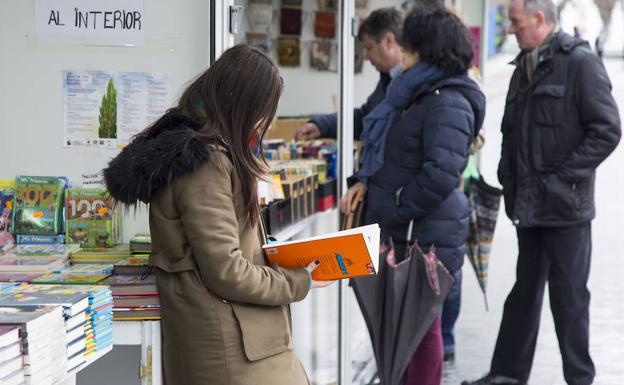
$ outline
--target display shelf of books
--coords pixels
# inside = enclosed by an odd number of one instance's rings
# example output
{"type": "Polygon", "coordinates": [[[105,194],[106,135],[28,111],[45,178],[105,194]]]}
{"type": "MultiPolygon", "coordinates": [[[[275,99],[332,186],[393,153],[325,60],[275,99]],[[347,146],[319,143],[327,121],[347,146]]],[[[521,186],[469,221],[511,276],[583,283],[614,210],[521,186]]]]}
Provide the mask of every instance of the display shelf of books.
{"type": "MultiPolygon", "coordinates": [[[[306,231],[310,231],[314,228],[316,224],[324,222],[331,217],[337,215],[337,209],[335,208],[330,210],[322,212],[319,212],[313,215],[291,225],[277,232],[270,234],[272,236],[276,238],[277,240],[282,241],[288,240],[301,234],[306,231]]],[[[311,234],[316,232],[312,230],[311,234]]],[[[335,230],[334,228],[329,231],[335,230]]]]}

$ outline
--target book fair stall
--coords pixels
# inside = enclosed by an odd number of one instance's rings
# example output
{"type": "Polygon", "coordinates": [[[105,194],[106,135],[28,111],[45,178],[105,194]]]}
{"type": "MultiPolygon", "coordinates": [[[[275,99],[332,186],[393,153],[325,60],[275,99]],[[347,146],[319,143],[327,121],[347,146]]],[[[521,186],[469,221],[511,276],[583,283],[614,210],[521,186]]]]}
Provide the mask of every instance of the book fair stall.
{"type": "MultiPolygon", "coordinates": [[[[44,385],[162,384],[159,294],[153,269],[149,265],[151,250],[147,205],[128,210],[116,204],[105,188],[101,170],[138,133],[175,104],[186,84],[230,47],[244,42],[265,51],[277,63],[285,85],[273,126],[262,142],[262,153],[270,167],[270,175],[257,186],[265,230],[281,243],[274,245],[275,254],[288,251],[289,242],[338,231],[340,220],[337,204],[358,158],[358,144],[353,141],[353,113],[339,114],[363,103],[380,76],[364,59],[363,49],[356,39],[358,21],[376,8],[403,5],[399,0],[322,1],[318,0],[242,0],[169,2],[165,1],[119,0],[104,3],[85,0],[30,0],[10,3],[0,37],[0,47],[12,57],[0,63],[0,123],[3,163],[0,179],[0,383],[44,385]],[[335,136],[295,141],[296,130],[316,113],[337,113],[335,136]]],[[[292,307],[294,347],[313,384],[367,384],[375,376],[375,366],[364,322],[346,280],[314,293],[292,307]]],[[[374,244],[358,245],[375,255],[374,244]]]]}

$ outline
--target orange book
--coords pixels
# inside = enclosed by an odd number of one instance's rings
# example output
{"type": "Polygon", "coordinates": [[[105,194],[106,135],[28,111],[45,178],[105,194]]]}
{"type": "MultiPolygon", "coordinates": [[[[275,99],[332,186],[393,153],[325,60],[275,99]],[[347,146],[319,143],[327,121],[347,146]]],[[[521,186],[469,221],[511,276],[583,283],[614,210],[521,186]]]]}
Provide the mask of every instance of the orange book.
{"type": "Polygon", "coordinates": [[[322,235],[315,237],[284,242],[277,242],[264,245],[263,250],[270,264],[276,263],[283,268],[304,268],[316,259],[320,260],[320,265],[312,274],[314,280],[332,280],[372,275],[378,272],[380,232],[378,224],[374,224],[351,229],[322,235]]]}

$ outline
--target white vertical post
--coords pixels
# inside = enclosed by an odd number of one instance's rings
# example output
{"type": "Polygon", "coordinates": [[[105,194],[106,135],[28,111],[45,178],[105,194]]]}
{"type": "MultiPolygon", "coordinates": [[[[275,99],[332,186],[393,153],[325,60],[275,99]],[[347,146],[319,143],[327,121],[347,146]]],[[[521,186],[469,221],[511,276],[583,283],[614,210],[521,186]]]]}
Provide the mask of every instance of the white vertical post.
{"type": "MultiPolygon", "coordinates": [[[[338,174],[338,200],[347,190],[346,178],[353,173],[353,100],[354,78],[354,40],[355,14],[354,1],[341,1],[340,6],[340,55],[339,59],[340,97],[340,108],[338,112],[338,118],[339,126],[337,132],[337,137],[339,145],[338,159],[339,163],[338,174]]],[[[339,314],[338,385],[350,385],[352,376],[349,339],[349,307],[348,284],[347,280],[341,280],[339,287],[339,314]]]]}
{"type": "Polygon", "coordinates": [[[211,9],[214,13],[214,17],[212,19],[214,22],[214,27],[212,30],[214,34],[213,39],[213,45],[212,49],[214,54],[215,61],[224,51],[233,46],[234,42],[234,38],[229,29],[230,21],[230,8],[233,4],[233,0],[211,0],[211,9]]]}

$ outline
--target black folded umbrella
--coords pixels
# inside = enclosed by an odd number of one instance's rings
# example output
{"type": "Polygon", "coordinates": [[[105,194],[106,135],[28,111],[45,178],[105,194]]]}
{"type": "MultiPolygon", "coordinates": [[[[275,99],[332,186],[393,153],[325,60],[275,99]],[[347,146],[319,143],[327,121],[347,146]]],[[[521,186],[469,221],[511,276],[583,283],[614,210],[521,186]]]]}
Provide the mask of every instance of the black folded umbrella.
{"type": "Polygon", "coordinates": [[[415,351],[432,324],[453,282],[453,278],[436,257],[433,248],[426,254],[415,244],[406,250],[406,257],[401,263],[396,263],[392,245],[383,245],[380,254],[380,271],[374,276],[352,279],[351,284],[368,328],[377,364],[379,377],[383,385],[398,385],[415,351]]]}

